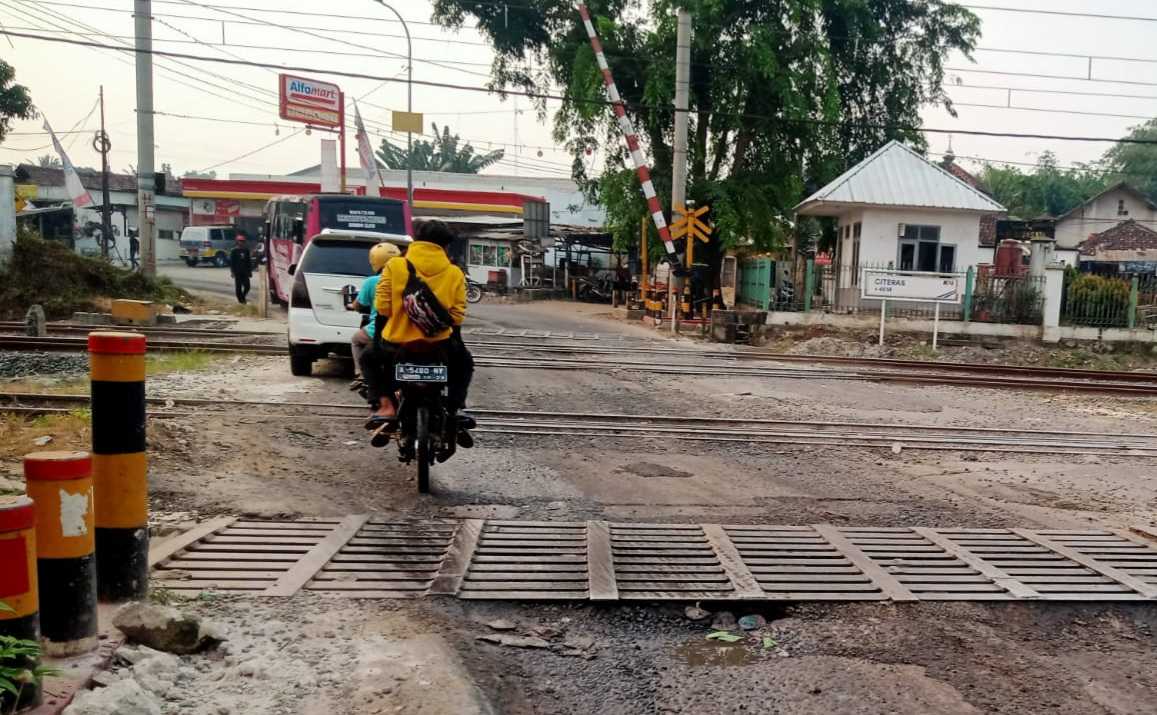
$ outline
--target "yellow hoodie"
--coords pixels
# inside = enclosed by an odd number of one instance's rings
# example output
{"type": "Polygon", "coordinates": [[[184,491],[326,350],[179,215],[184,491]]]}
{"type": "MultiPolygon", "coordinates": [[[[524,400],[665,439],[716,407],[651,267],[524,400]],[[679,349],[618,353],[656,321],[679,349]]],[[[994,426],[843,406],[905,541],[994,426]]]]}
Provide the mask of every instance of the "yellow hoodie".
{"type": "Polygon", "coordinates": [[[417,343],[435,343],[448,339],[452,333],[450,329],[433,337],[428,337],[411,322],[403,307],[402,295],[409,276],[407,260],[414,265],[416,273],[429,287],[449,313],[455,326],[461,325],[466,315],[466,283],[462,271],[450,262],[443,248],[431,242],[415,241],[409,246],[405,257],[395,257],[390,259],[383,270],[375,293],[375,307],[379,315],[388,318],[382,338],[385,342],[402,345],[417,343]]]}

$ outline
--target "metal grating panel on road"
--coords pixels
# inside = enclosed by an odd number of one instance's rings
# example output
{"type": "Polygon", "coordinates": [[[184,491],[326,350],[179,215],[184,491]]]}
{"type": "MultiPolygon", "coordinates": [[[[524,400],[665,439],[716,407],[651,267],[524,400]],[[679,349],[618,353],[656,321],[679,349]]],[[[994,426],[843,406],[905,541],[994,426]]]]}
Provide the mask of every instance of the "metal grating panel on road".
{"type": "Polygon", "coordinates": [[[899,601],[942,600],[1157,601],[1157,544],[1142,528],[1133,533],[1093,530],[957,529],[809,526],[482,521],[400,521],[354,516],[343,519],[296,521],[215,520],[157,546],[151,555],[156,581],[176,591],[218,590],[283,597],[302,589],[333,595],[392,598],[444,595],[467,599],[622,601],[632,600],[899,601]]]}
{"type": "Polygon", "coordinates": [[[582,522],[515,522],[489,521],[484,525],[457,595],[461,598],[474,599],[586,600],[589,595],[590,575],[587,564],[588,525],[582,522]]]}
{"type": "Polygon", "coordinates": [[[336,592],[358,597],[415,597],[424,595],[441,568],[459,523],[448,521],[405,522],[401,521],[369,520],[321,568],[304,588],[313,591],[336,592]]]}

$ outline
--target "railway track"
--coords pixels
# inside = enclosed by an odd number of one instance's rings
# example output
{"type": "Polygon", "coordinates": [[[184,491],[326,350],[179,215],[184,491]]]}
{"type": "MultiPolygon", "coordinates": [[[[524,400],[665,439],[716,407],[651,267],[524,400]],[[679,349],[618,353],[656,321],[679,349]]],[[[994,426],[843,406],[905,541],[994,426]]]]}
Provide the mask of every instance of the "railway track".
{"type": "MultiPolygon", "coordinates": [[[[758,418],[696,417],[661,415],[546,412],[476,409],[480,434],[611,439],[620,440],[657,439],[679,442],[703,442],[798,446],[844,446],[937,451],[956,451],[1064,455],[1086,455],[1157,458],[1157,433],[1123,434],[1013,428],[952,426],[842,421],[810,421],[758,418]]],[[[254,401],[150,396],[150,415],[159,419],[212,414],[233,416],[238,419],[282,421],[286,418],[362,421],[366,409],[359,404],[254,401]]],[[[0,412],[35,414],[68,412],[89,403],[86,395],[41,395],[26,393],[0,393],[0,412]]]]}
{"type": "MultiPolygon", "coordinates": [[[[729,377],[755,377],[805,379],[852,380],[1010,389],[1056,390],[1125,395],[1157,395],[1157,373],[1104,371],[889,359],[794,355],[754,351],[691,349],[674,347],[620,346],[484,340],[470,341],[479,367],[566,370],[628,371],[650,373],[729,377]]],[[[172,340],[163,338],[150,340],[150,350],[232,352],[268,355],[285,355],[283,346],[246,342],[172,340]]],[[[85,337],[35,337],[0,335],[0,350],[83,350],[87,346],[85,337]]]]}

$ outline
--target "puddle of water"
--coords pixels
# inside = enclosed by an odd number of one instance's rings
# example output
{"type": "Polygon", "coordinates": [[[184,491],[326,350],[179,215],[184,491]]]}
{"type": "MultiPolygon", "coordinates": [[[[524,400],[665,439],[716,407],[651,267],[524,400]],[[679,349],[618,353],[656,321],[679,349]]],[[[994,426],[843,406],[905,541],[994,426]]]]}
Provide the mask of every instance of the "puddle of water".
{"type": "Polygon", "coordinates": [[[687,665],[696,666],[721,666],[726,667],[750,665],[761,661],[760,655],[752,650],[749,646],[742,642],[732,644],[705,640],[692,640],[676,648],[675,653],[676,658],[687,665]]]}

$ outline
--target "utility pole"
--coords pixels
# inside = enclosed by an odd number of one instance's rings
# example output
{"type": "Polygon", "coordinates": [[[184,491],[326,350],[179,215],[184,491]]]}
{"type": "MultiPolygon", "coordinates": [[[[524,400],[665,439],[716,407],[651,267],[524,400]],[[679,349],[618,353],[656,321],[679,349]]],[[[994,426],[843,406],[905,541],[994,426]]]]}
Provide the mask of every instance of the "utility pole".
{"type": "Polygon", "coordinates": [[[136,59],[137,128],[138,158],[137,164],[138,194],[138,232],[141,254],[141,271],[149,277],[156,274],[156,262],[154,221],[155,201],[153,78],[151,0],[134,0],[135,39],[136,59]]]}
{"type": "MultiPolygon", "coordinates": [[[[672,213],[685,208],[687,173],[687,158],[689,106],[691,22],[690,14],[683,6],[677,9],[677,28],[675,106],[673,160],[672,201],[671,205],[672,213]]],[[[678,327],[677,316],[681,293],[675,290],[675,272],[677,266],[672,265],[668,280],[671,308],[672,332],[676,332],[678,327]]],[[[692,239],[689,235],[686,239],[689,252],[692,239]]]]}
{"type": "Polygon", "coordinates": [[[102,231],[101,254],[103,259],[108,260],[109,254],[109,243],[112,239],[111,208],[109,184],[109,172],[108,153],[111,147],[105,127],[105,111],[103,89],[103,85],[100,85],[100,131],[94,143],[96,150],[101,154],[102,162],[101,186],[102,192],[102,231]]]}
{"type": "MultiPolygon", "coordinates": [[[[394,14],[402,25],[407,42],[407,114],[412,115],[407,119],[412,120],[413,108],[413,60],[412,39],[405,18],[392,6],[381,0],[375,0],[394,14]]],[[[414,199],[412,155],[413,143],[413,136],[412,131],[407,129],[407,202],[412,215],[414,199]]]]}

